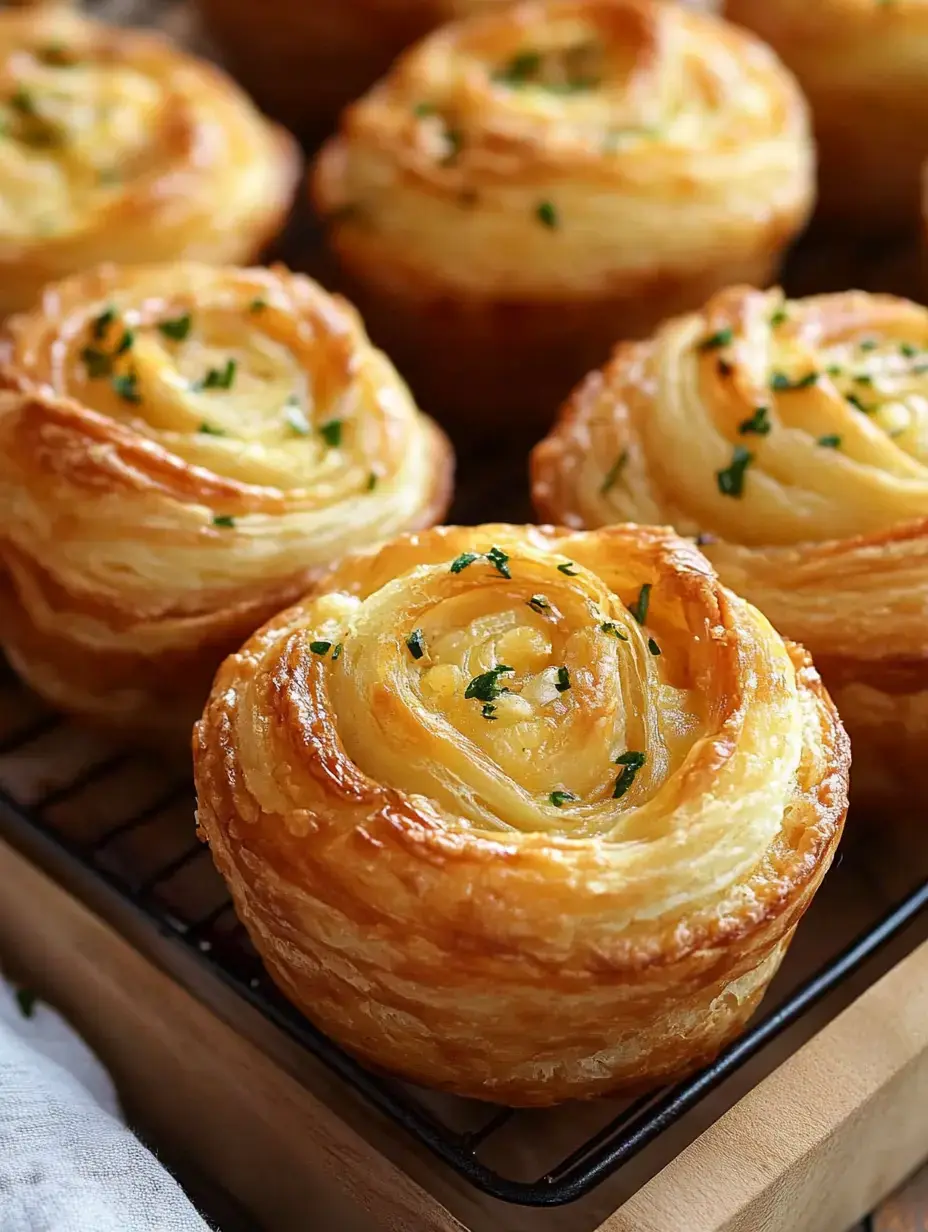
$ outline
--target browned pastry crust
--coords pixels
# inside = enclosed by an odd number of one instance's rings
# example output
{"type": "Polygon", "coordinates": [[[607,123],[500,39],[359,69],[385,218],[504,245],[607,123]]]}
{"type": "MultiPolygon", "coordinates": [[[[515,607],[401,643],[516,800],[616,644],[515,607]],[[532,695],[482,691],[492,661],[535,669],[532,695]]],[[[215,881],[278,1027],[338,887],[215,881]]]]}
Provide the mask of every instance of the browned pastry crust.
{"type": "Polygon", "coordinates": [[[671,522],[681,533],[703,535],[703,549],[727,584],[759,607],[782,633],[809,647],[848,728],[855,753],[854,801],[869,805],[921,798],[928,782],[924,752],[928,705],[928,310],[905,300],[856,292],[786,302],[780,293],[737,288],[714,297],[702,312],[668,322],[649,342],[619,346],[609,364],[578,388],[553,433],[532,454],[533,497],[541,514],[580,528],[628,520],[671,522]]]}
{"type": "Polygon", "coordinates": [[[763,37],[795,73],[811,104],[819,157],[819,212],[825,219],[862,232],[876,232],[890,228],[916,229],[919,215],[919,170],[926,153],[925,131],[928,126],[928,8],[923,0],[726,0],[726,15],[763,37]]]}
{"type": "Polygon", "coordinates": [[[277,617],[222,666],[194,740],[199,826],[258,950],[281,989],[320,1027],[364,1059],[414,1081],[489,1100],[529,1106],[647,1087],[685,1073],[715,1054],[743,1025],[761,997],[834,854],[845,815],[849,747],[832,705],[804,651],[783,642],[757,610],[724,589],[701,554],[668,531],[627,525],[579,535],[543,527],[438,528],[347,559],[296,606],[277,617]]]}
{"type": "Polygon", "coordinates": [[[193,58],[157,34],[102,25],[60,8],[0,11],[0,119],[4,134],[0,147],[0,315],[32,307],[45,284],[108,260],[132,264],[186,259],[219,264],[253,261],[284,223],[301,171],[301,156],[291,135],[265,120],[233,81],[214,66],[193,58]]]}
{"type": "Polygon", "coordinates": [[[417,409],[388,360],[372,348],[352,307],[285,269],[220,269],[190,264],[126,269],[106,267],[47,289],[38,310],[9,321],[0,399],[0,557],[6,570],[0,593],[0,641],[15,668],[56,706],[122,729],[187,738],[219,661],[346,551],[440,519],[450,501],[452,456],[443,435],[417,409]]]}
{"type": "Polygon", "coordinates": [[[497,422],[500,416],[548,417],[574,380],[603,359],[615,337],[645,334],[663,315],[695,305],[731,279],[769,280],[785,245],[803,224],[811,203],[812,153],[803,101],[791,77],[764,45],[718,19],[652,0],[548,0],[446,26],[403,57],[384,80],[344,115],[340,133],[325,146],[312,175],[312,193],[347,288],[426,406],[466,422],[497,422]]]}

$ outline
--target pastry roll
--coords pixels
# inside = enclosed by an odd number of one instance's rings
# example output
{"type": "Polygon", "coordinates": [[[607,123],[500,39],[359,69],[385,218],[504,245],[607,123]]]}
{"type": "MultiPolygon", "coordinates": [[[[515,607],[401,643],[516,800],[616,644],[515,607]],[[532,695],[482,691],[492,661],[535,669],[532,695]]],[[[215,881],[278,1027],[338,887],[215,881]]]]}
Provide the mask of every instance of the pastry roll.
{"type": "Polygon", "coordinates": [[[0,265],[0,315],[33,307],[44,284],[108,260],[130,263],[170,261],[183,258],[218,264],[253,260],[284,223],[299,175],[300,157],[293,138],[264,119],[227,75],[190,56],[156,34],[101,25],[64,10],[44,7],[0,12],[0,265]]]}
{"type": "Polygon", "coordinates": [[[744,1025],[766,988],[835,851],[845,814],[848,747],[836,713],[805,651],[782,641],[759,611],[725,589],[700,553],[667,530],[626,526],[573,535],[547,527],[490,526],[437,528],[346,559],[300,603],[275,618],[222,666],[194,739],[199,828],[269,971],[288,997],[328,1034],[364,1059],[418,1083],[512,1105],[542,1105],[667,1082],[708,1060],[744,1025]]]}
{"type": "Polygon", "coordinates": [[[98,270],[48,288],[38,309],[8,322],[0,400],[0,643],[20,675],[54,704],[92,720],[147,734],[188,737],[221,659],[345,552],[441,519],[450,496],[452,457],[444,436],[419,412],[389,361],[371,346],[352,307],[284,268],[240,270],[181,265],[98,270]]]}
{"type": "Polygon", "coordinates": [[[804,223],[812,198],[813,158],[804,103],[791,77],[766,47],[718,18],[654,0],[551,0],[523,4],[445,27],[410,51],[384,80],[344,115],[340,132],[324,147],[313,172],[312,193],[349,291],[424,403],[466,420],[549,416],[576,378],[604,359],[614,338],[644,334],[666,313],[696,306],[711,292],[738,278],[765,283],[776,269],[784,246],[804,223]]]}
{"type": "Polygon", "coordinates": [[[781,632],[809,648],[849,731],[855,752],[854,800],[874,804],[925,790],[925,738],[928,703],[928,309],[898,298],[854,292],[788,301],[779,293],[736,288],[714,297],[701,312],[670,321],[649,341],[619,346],[605,369],[590,376],[573,396],[553,434],[533,452],[534,502],[543,515],[580,528],[620,521],[669,522],[685,535],[696,535],[726,584],[758,606],[781,632]]]}
{"type": "Polygon", "coordinates": [[[928,8],[923,0],[726,0],[726,15],[764,37],[796,74],[811,105],[819,156],[819,206],[823,217],[857,231],[877,231],[889,228],[916,229],[919,215],[919,169],[927,149],[924,134],[928,121],[928,8]]]}

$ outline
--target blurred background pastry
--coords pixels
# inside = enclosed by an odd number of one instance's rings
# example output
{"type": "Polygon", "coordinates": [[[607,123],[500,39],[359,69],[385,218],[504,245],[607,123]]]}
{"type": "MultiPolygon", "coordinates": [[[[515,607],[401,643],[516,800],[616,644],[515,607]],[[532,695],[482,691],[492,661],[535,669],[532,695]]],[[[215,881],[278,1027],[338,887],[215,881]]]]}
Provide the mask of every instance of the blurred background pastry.
{"type": "Polygon", "coordinates": [[[339,134],[324,147],[312,174],[312,194],[346,288],[359,303],[375,339],[390,349],[424,406],[473,432],[476,422],[549,417],[574,378],[604,358],[615,337],[640,336],[665,314],[701,303],[707,294],[737,278],[763,283],[775,274],[785,247],[804,223],[812,202],[813,156],[804,101],[789,74],[765,45],[715,18],[654,0],[553,0],[519,5],[442,28],[404,56],[382,82],[344,114],[339,134]]]}
{"type": "Polygon", "coordinates": [[[823,220],[863,233],[877,234],[888,229],[917,230],[919,206],[919,171],[928,149],[928,7],[923,0],[726,0],[725,14],[765,38],[797,76],[812,108],[819,159],[819,211],[823,220]]]}
{"type": "Polygon", "coordinates": [[[217,67],[190,56],[158,34],[103,25],[60,7],[0,10],[0,116],[4,133],[0,148],[0,315],[33,306],[44,284],[107,260],[137,263],[185,258],[219,264],[252,261],[279,231],[288,215],[301,164],[298,148],[290,135],[263,118],[239,87],[217,67]]]}
{"type": "Polygon", "coordinates": [[[273,620],[222,666],[194,741],[199,826],[261,957],[284,992],[327,1034],[369,1062],[419,1083],[511,1105],[538,1105],[659,1085],[698,1067],[740,1030],[763,994],[836,849],[846,809],[848,741],[805,651],[784,643],[755,608],[727,591],[698,551],[666,530],[629,526],[569,535],[547,528],[489,525],[432,529],[347,558],[298,605],[273,620]]]}
{"type": "Polygon", "coordinates": [[[619,345],[606,368],[591,375],[575,392],[555,430],[533,453],[532,470],[535,505],[542,516],[579,528],[629,520],[670,525],[699,542],[727,585],[757,605],[782,633],[809,648],[850,732],[854,761],[852,800],[867,805],[920,800],[926,787],[925,734],[928,720],[928,310],[904,299],[853,292],[789,301],[780,294],[736,287],[713,298],[702,311],[668,322],[646,343],[619,345]]]}
{"type": "Polygon", "coordinates": [[[247,270],[178,264],[164,267],[102,268],[47,289],[38,308],[7,323],[0,402],[0,642],[14,668],[55,706],[124,730],[187,738],[220,660],[346,551],[441,519],[450,498],[453,460],[446,439],[418,410],[390,362],[370,345],[355,311],[305,278],[280,268],[247,270]]]}

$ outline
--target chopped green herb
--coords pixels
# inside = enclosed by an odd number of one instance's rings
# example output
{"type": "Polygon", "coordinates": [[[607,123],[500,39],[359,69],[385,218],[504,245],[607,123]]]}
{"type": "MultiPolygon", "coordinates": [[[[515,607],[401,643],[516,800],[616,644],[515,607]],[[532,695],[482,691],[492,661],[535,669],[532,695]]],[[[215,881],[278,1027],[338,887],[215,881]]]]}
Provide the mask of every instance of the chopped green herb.
{"type": "Polygon", "coordinates": [[[110,325],[115,320],[117,315],[115,307],[111,305],[106,308],[102,313],[93,320],[92,325],[92,335],[95,340],[102,340],[105,336],[110,325]]]}
{"type": "Polygon", "coordinates": [[[323,438],[329,447],[336,448],[341,445],[342,439],[343,421],[339,419],[332,419],[321,425],[319,429],[320,434],[323,438]]]}
{"type": "Polygon", "coordinates": [[[569,791],[559,790],[555,790],[549,794],[549,802],[554,806],[560,808],[566,803],[573,802],[579,798],[569,791]]]}
{"type": "Polygon", "coordinates": [[[872,386],[873,382],[873,376],[868,373],[862,373],[854,375],[853,379],[855,383],[868,386],[872,386]]]}
{"type": "Polygon", "coordinates": [[[524,84],[537,73],[541,65],[541,56],[537,51],[526,50],[515,55],[504,67],[494,74],[494,80],[515,86],[524,84]]]}
{"type": "Polygon", "coordinates": [[[406,637],[406,645],[414,660],[418,660],[422,658],[425,652],[422,629],[415,629],[406,637]]]}
{"type": "Polygon", "coordinates": [[[557,570],[570,577],[577,576],[577,572],[572,561],[557,565],[557,570]]]}
{"type": "Polygon", "coordinates": [[[639,625],[645,625],[647,618],[651,592],[653,588],[652,583],[644,583],[641,588],[636,602],[627,606],[630,613],[639,625]]]}
{"type": "Polygon", "coordinates": [[[333,662],[337,660],[340,656],[343,650],[343,643],[337,643],[333,651],[332,658],[333,662]]]}
{"type": "Polygon", "coordinates": [[[780,392],[804,389],[816,383],[820,377],[818,372],[812,371],[801,377],[794,380],[782,372],[777,371],[771,374],[769,385],[772,390],[780,392]]]}
{"type": "Polygon", "coordinates": [[[660,656],[662,653],[660,647],[653,637],[649,637],[647,645],[652,656],[660,656]]]}
{"type": "Polygon", "coordinates": [[[34,97],[26,88],[20,86],[14,92],[9,101],[12,108],[25,116],[36,116],[37,114],[34,97]]]}
{"type": "Polygon", "coordinates": [[[206,375],[198,384],[198,389],[228,389],[232,386],[235,376],[237,365],[235,360],[230,358],[223,369],[210,369],[206,375]]]}
{"type": "Polygon", "coordinates": [[[127,402],[137,404],[141,402],[141,395],[138,389],[138,377],[135,371],[112,377],[112,386],[115,392],[127,402]]]}
{"type": "Polygon", "coordinates": [[[312,653],[322,656],[326,655],[332,647],[331,641],[319,640],[317,641],[312,641],[309,647],[312,653]]]}
{"type": "Polygon", "coordinates": [[[555,207],[550,201],[543,201],[538,204],[536,208],[536,217],[542,225],[549,229],[557,229],[559,226],[559,217],[555,207]]]}
{"type": "Polygon", "coordinates": [[[96,379],[110,375],[112,368],[111,356],[96,348],[88,346],[81,349],[81,360],[85,364],[89,378],[96,379]]]}
{"type": "Polygon", "coordinates": [[[33,990],[23,987],[16,989],[16,998],[19,1010],[22,1016],[27,1019],[31,1019],[34,1015],[36,1005],[38,1001],[38,996],[33,990]]]}
{"type": "Polygon", "coordinates": [[[499,684],[499,678],[502,674],[514,672],[514,668],[504,665],[498,665],[492,669],[473,678],[468,685],[464,695],[466,700],[475,699],[485,702],[493,702],[502,692],[509,691],[499,684]]]}
{"type": "Polygon", "coordinates": [[[189,312],[172,319],[167,319],[158,323],[158,329],[164,336],[172,340],[181,341],[188,336],[192,323],[192,316],[189,312]]]}
{"type": "Polygon", "coordinates": [[[257,297],[252,299],[249,305],[249,311],[252,313],[261,313],[267,306],[267,301],[261,297],[257,297]]]}
{"type": "Polygon", "coordinates": [[[443,165],[449,165],[454,162],[460,153],[463,146],[463,135],[459,129],[448,127],[445,131],[446,151],[441,160],[443,165]]]}
{"type": "Polygon", "coordinates": [[[769,417],[769,409],[765,406],[758,406],[752,417],[741,422],[739,426],[739,433],[743,435],[748,434],[766,435],[770,433],[772,426],[769,417]]]}
{"type": "Polygon", "coordinates": [[[861,351],[868,352],[877,348],[879,344],[877,340],[873,339],[865,339],[858,344],[861,351]]]}
{"type": "Polygon", "coordinates": [[[836,364],[827,366],[826,370],[827,374],[832,377],[836,377],[842,374],[843,370],[841,366],[836,364]]]}
{"type": "Polygon", "coordinates": [[[450,572],[454,574],[459,573],[478,559],[478,555],[471,552],[463,552],[451,563],[450,572]]]}
{"type": "Polygon", "coordinates": [[[785,323],[788,318],[788,314],[785,308],[780,308],[773,313],[770,318],[770,323],[771,327],[776,328],[785,323]]]}
{"type": "Polygon", "coordinates": [[[212,522],[214,526],[224,528],[231,528],[235,526],[235,520],[233,516],[229,515],[214,515],[212,522]]]}
{"type": "Polygon", "coordinates": [[[219,437],[227,436],[227,433],[222,429],[214,426],[204,421],[199,426],[198,431],[201,433],[219,437]]]}
{"type": "Polygon", "coordinates": [[[622,766],[622,771],[617,778],[613,794],[613,799],[618,799],[624,796],[632,785],[639,769],[645,764],[646,756],[645,752],[627,752],[616,759],[614,764],[622,766]]]}
{"type": "Polygon", "coordinates": [[[542,594],[535,594],[527,601],[527,605],[534,611],[539,614],[544,614],[551,611],[551,605],[547,599],[542,594]]]}
{"type": "Polygon", "coordinates": [[[557,669],[557,682],[555,686],[558,692],[565,692],[571,688],[571,682],[568,667],[562,666],[557,669]]]}
{"type": "Polygon", "coordinates": [[[899,349],[901,354],[907,358],[913,358],[919,354],[919,348],[911,343],[901,343],[899,349]]]}
{"type": "Polygon", "coordinates": [[[378,476],[375,472],[371,471],[368,476],[368,479],[366,485],[366,490],[369,492],[373,491],[376,487],[378,482],[378,476]]]}
{"type": "Polygon", "coordinates": [[[495,713],[497,709],[496,705],[488,702],[483,704],[481,712],[482,716],[489,721],[497,721],[497,717],[495,713]]]}
{"type": "Polygon", "coordinates": [[[862,413],[867,414],[872,414],[877,408],[866,405],[855,392],[845,394],[845,400],[856,409],[862,413]]]}
{"type": "Polygon", "coordinates": [[[920,362],[920,363],[913,365],[912,372],[917,375],[921,375],[928,372],[928,362],[920,362]]]}
{"type": "Polygon", "coordinates": [[[512,577],[508,566],[509,556],[498,547],[494,546],[485,554],[487,560],[497,571],[502,576],[508,579],[512,577]]]}
{"type": "Polygon", "coordinates": [[[698,350],[705,351],[730,345],[734,337],[734,332],[732,328],[726,327],[703,339],[698,345],[698,350]]]}
{"type": "Polygon", "coordinates": [[[743,490],[746,470],[754,459],[754,454],[738,444],[734,451],[732,462],[728,467],[716,472],[718,490],[722,495],[732,497],[741,497],[743,490]]]}
{"type": "Polygon", "coordinates": [[[615,622],[602,622],[599,627],[601,632],[614,637],[622,641],[629,641],[628,636],[619,627],[615,622]]]}
{"type": "Polygon", "coordinates": [[[829,434],[818,437],[817,444],[822,447],[837,449],[841,443],[841,436],[836,434],[829,434]]]}
{"type": "Polygon", "coordinates": [[[301,406],[293,402],[288,402],[283,411],[284,420],[294,434],[305,437],[311,433],[311,426],[301,406]]]}
{"type": "Polygon", "coordinates": [[[628,461],[628,450],[623,450],[613,463],[606,475],[600,488],[600,494],[605,495],[611,490],[628,461]]]}
{"type": "Polygon", "coordinates": [[[424,101],[416,104],[413,109],[415,115],[419,118],[434,115],[436,111],[435,105],[430,102],[424,101]]]}
{"type": "Polygon", "coordinates": [[[120,341],[112,353],[114,358],[119,356],[130,350],[134,344],[135,338],[134,331],[127,329],[124,332],[120,341]]]}

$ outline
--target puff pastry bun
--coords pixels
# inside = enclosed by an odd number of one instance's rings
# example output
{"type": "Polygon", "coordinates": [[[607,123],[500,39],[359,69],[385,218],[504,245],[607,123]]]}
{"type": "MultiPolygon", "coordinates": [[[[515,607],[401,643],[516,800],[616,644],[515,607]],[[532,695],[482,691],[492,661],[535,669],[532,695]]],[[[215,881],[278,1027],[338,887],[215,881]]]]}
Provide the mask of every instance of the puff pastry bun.
{"type": "Polygon", "coordinates": [[[0,117],[4,135],[0,147],[0,314],[33,307],[44,284],[108,260],[137,263],[189,259],[217,263],[253,260],[284,222],[300,172],[300,158],[293,138],[264,119],[232,81],[215,67],[194,59],[158,35],[102,25],[61,9],[44,7],[0,12],[0,117]]]}
{"type": "Polygon", "coordinates": [[[804,222],[810,205],[813,155],[803,101],[792,79],[768,49],[720,19],[655,0],[548,0],[445,26],[401,59],[387,78],[344,115],[340,133],[326,145],[314,169],[313,194],[349,290],[425,405],[467,417],[548,413],[589,366],[602,362],[616,336],[639,336],[669,312],[697,306],[710,293],[734,279],[768,280],[785,244],[804,222]]]}
{"type": "Polygon", "coordinates": [[[577,390],[555,431],[533,454],[533,485],[536,508],[573,526],[596,526],[615,521],[670,522],[683,534],[702,534],[703,548],[725,583],[757,605],[783,634],[809,647],[851,735],[855,758],[854,799],[872,803],[926,788],[925,732],[928,727],[928,310],[902,299],[854,292],[785,302],[781,293],[737,288],[714,297],[701,312],[668,322],[649,342],[619,346],[609,364],[577,390]]]}
{"type": "Polygon", "coordinates": [[[15,668],[54,704],[101,722],[187,738],[220,660],[346,551],[440,519],[450,495],[452,459],[445,437],[420,413],[388,360],[371,346],[352,307],[284,268],[239,270],[189,265],[99,269],[47,289],[38,310],[9,321],[0,409],[0,558],[7,572],[0,593],[0,640],[15,668]]]}
{"type": "Polygon", "coordinates": [[[367,1060],[418,1082],[483,1099],[530,1106],[648,1086],[684,1073],[710,1057],[742,1026],[762,995],[832,858],[844,822],[848,752],[843,729],[806,653],[782,641],[762,615],[721,586],[703,556],[667,530],[626,526],[575,535],[547,528],[492,525],[431,530],[347,559],[298,605],[277,617],[222,666],[194,740],[199,826],[259,952],[283,991],[330,1035],[367,1060]]]}
{"type": "Polygon", "coordinates": [[[919,171],[926,149],[924,133],[928,125],[928,4],[923,0],[727,0],[726,11],[732,20],[751,28],[769,43],[796,74],[811,104],[820,163],[820,211],[826,218],[856,230],[871,231],[895,227],[916,229],[919,215],[919,171]]]}

